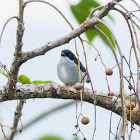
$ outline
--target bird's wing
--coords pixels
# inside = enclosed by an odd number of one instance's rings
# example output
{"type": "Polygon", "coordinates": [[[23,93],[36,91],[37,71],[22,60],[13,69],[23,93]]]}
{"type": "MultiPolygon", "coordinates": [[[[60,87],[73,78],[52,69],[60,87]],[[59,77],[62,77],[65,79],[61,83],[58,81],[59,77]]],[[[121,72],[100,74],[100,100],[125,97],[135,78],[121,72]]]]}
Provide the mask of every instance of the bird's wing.
{"type": "MultiPolygon", "coordinates": [[[[81,62],[80,63],[80,67],[81,71],[86,72],[86,70],[84,66],[83,66],[81,62]]],[[[73,62],[77,65],[77,69],[78,67],[78,60],[77,60],[73,62]]],[[[89,75],[86,82],[89,83],[90,83],[90,80],[89,75]]]]}
{"type": "MultiPolygon", "coordinates": [[[[81,71],[86,72],[86,70],[84,66],[83,66],[81,62],[80,63],[80,67],[81,71]]],[[[74,62],[78,67],[78,60],[75,60],[74,62]]]]}

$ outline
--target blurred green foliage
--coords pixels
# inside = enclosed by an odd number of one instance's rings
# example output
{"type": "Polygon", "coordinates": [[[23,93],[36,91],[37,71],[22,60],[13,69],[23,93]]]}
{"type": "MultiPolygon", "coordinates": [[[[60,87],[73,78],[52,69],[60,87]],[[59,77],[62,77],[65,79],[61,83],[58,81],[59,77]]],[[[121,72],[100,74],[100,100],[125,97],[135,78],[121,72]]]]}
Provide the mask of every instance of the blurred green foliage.
{"type": "Polygon", "coordinates": [[[46,81],[36,80],[32,82],[30,82],[35,84],[48,83],[56,83],[53,81],[46,81]]]}
{"type": "Polygon", "coordinates": [[[55,82],[48,80],[50,81],[46,81],[36,80],[31,82],[30,78],[24,75],[19,75],[18,80],[19,78],[19,82],[21,82],[23,84],[33,84],[31,83],[36,84],[49,83],[55,83],[55,82]]]}
{"type": "Polygon", "coordinates": [[[30,78],[24,75],[20,75],[18,78],[20,83],[21,82],[23,84],[31,84],[30,78]]]}
{"type": "MultiPolygon", "coordinates": [[[[96,1],[94,0],[80,0],[80,2],[76,5],[70,5],[70,8],[74,16],[78,22],[80,24],[84,22],[91,12],[92,10],[93,9],[101,5],[96,1]]],[[[96,31],[94,30],[89,30],[85,32],[86,35],[88,40],[91,42],[93,41],[96,36],[100,36],[100,37],[105,44],[109,46],[109,45],[103,36],[96,31]]],[[[115,43],[111,34],[107,27],[106,27],[102,24],[97,24],[96,26],[104,32],[108,37],[112,43],[115,48],[115,43]]],[[[108,18],[110,18],[112,22],[114,21],[111,15],[108,14],[108,16],[107,14],[108,18]]],[[[101,10],[100,8],[99,10],[101,10]]]]}
{"type": "Polygon", "coordinates": [[[7,75],[3,69],[1,69],[0,73],[7,77],[8,78],[9,77],[8,73],[7,75]]]}
{"type": "MultiPolygon", "coordinates": [[[[36,80],[31,82],[30,78],[24,75],[19,75],[18,79],[18,83],[19,82],[23,84],[33,84],[31,83],[36,84],[49,83],[56,83],[53,81],[49,81],[51,80],[46,81],[36,80]]],[[[7,75],[3,69],[0,71],[0,73],[8,78],[9,77],[8,73],[7,75]]]]}
{"type": "MultiPolygon", "coordinates": [[[[65,140],[62,138],[57,136],[51,135],[47,135],[49,136],[44,136],[36,140],[65,140]]],[[[80,140],[76,137],[74,137],[73,140],[80,140]]]]}
{"type": "Polygon", "coordinates": [[[73,140],[79,140],[79,138],[75,137],[74,136],[73,140]]]}
{"type": "Polygon", "coordinates": [[[44,136],[36,140],[64,140],[61,138],[56,136],[50,135],[46,136],[44,136]]]}

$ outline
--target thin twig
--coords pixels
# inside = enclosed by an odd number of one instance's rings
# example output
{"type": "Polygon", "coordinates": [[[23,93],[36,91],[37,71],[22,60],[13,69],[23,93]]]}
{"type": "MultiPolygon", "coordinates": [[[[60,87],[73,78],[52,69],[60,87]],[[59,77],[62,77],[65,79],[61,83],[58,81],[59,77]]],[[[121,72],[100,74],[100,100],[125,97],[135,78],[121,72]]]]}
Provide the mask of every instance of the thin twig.
{"type": "Polygon", "coordinates": [[[120,119],[121,120],[119,120],[116,132],[116,134],[115,138],[119,137],[118,136],[117,137],[119,128],[122,118],[121,116],[120,119]]]}
{"type": "Polygon", "coordinates": [[[135,2],[135,4],[139,9],[140,11],[140,6],[139,5],[135,0],[131,0],[134,4],[135,2]]]}
{"type": "Polygon", "coordinates": [[[8,140],[8,139],[5,134],[3,129],[3,125],[1,124],[0,124],[3,135],[6,140],[8,140]]]}
{"type": "Polygon", "coordinates": [[[116,44],[118,50],[121,57],[121,70],[119,71],[120,73],[120,91],[122,104],[123,110],[122,109],[123,119],[123,139],[126,139],[124,138],[125,136],[126,127],[127,121],[126,108],[125,97],[124,88],[123,73],[123,55],[118,43],[118,42],[113,32],[108,26],[106,23],[99,19],[96,20],[100,23],[101,23],[108,28],[111,33],[112,36],[116,44]]]}
{"type": "Polygon", "coordinates": [[[41,2],[49,5],[55,9],[56,11],[60,13],[60,14],[65,20],[69,25],[73,31],[73,26],[71,24],[61,11],[52,4],[48,2],[41,0],[28,0],[30,1],[23,2],[22,6],[23,4],[24,8],[28,3],[35,2],[41,2]]]}
{"type": "MultiPolygon", "coordinates": [[[[132,78],[134,87],[134,93],[135,91],[135,84],[134,80],[131,69],[130,61],[131,59],[130,60],[131,54],[131,52],[134,45],[134,41],[132,32],[131,27],[129,23],[127,18],[126,17],[126,13],[125,13],[122,11],[116,8],[113,9],[116,10],[122,14],[126,21],[128,25],[130,32],[132,40],[132,45],[130,49],[129,58],[129,63],[128,63],[126,58],[124,57],[125,60],[129,68],[130,72],[130,78],[132,78]]],[[[126,78],[126,80],[127,80],[127,79],[126,78]]],[[[130,82],[129,83],[130,85],[130,82]]]]}
{"type": "Polygon", "coordinates": [[[92,17],[93,13],[99,9],[105,7],[103,6],[99,6],[95,8],[94,8],[87,18],[88,19],[90,19],[92,17]]]}
{"type": "Polygon", "coordinates": [[[110,69],[114,69],[116,66],[122,64],[120,63],[115,65],[110,69]]]}
{"type": "Polygon", "coordinates": [[[140,26],[137,24],[136,23],[133,19],[132,21],[139,30],[140,30],[140,26]]]}
{"type": "Polygon", "coordinates": [[[131,17],[131,15],[135,17],[139,22],[140,20],[138,17],[137,19],[137,15],[136,17],[131,11],[130,13],[124,6],[119,3],[113,1],[111,2],[121,7],[125,10],[128,15],[128,17],[131,17]]]}
{"type": "Polygon", "coordinates": [[[12,19],[17,18],[15,19],[19,20],[17,16],[12,16],[14,17],[9,18],[5,23],[2,29],[0,36],[0,43],[1,45],[1,41],[4,30],[6,26],[12,19]]]}
{"type": "Polygon", "coordinates": [[[103,36],[106,40],[110,46],[116,61],[118,68],[119,72],[120,70],[119,61],[117,57],[117,55],[113,46],[110,40],[104,32],[95,26],[91,28],[95,30],[98,32],[102,35],[103,35],[103,36]]]}
{"type": "Polygon", "coordinates": [[[96,51],[97,52],[102,64],[103,64],[103,65],[106,70],[106,67],[99,52],[95,46],[93,44],[86,40],[82,40],[85,42],[91,45],[92,47],[93,45],[93,47],[96,51]]]}
{"type": "MultiPolygon", "coordinates": [[[[136,94],[135,92],[139,105],[140,108],[140,102],[138,92],[139,85],[138,87],[139,83],[138,85],[139,81],[139,70],[138,63],[139,65],[139,60],[135,46],[134,38],[132,29],[131,28],[130,24],[128,20],[125,15],[125,13],[120,10],[116,8],[115,9],[121,13],[124,17],[127,23],[130,33],[131,37],[132,47],[134,51],[137,63],[137,81],[136,94]]],[[[132,77],[132,73],[131,71],[131,75],[132,77]]],[[[132,21],[131,17],[130,20],[132,21]]],[[[134,27],[133,24],[132,27],[134,27]]],[[[137,43],[138,45],[138,40],[137,43]]],[[[139,49],[139,46],[138,47],[139,49]]],[[[129,58],[130,60],[130,57],[129,58]]]]}

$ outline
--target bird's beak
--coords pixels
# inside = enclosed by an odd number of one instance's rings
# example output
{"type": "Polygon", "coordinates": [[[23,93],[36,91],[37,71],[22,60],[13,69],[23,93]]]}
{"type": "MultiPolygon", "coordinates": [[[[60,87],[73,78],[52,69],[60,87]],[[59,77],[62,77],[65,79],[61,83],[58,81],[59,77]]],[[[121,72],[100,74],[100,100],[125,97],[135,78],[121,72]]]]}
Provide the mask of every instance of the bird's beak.
{"type": "Polygon", "coordinates": [[[62,51],[61,56],[66,56],[62,51]]]}

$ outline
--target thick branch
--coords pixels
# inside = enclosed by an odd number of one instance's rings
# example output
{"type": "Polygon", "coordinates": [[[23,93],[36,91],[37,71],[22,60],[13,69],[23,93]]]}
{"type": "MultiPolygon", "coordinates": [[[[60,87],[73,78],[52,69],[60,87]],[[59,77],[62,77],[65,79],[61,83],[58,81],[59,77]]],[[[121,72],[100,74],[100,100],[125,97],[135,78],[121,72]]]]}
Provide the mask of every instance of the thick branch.
{"type": "Polygon", "coordinates": [[[69,43],[69,41],[78,36],[89,29],[92,26],[96,24],[97,24],[97,22],[95,18],[94,18],[92,22],[92,19],[86,20],[85,23],[87,25],[86,27],[82,24],[77,28],[74,30],[73,30],[69,33],[60,38],[53,41],[49,42],[45,45],[43,46],[30,51],[23,53],[22,60],[24,62],[25,62],[30,59],[40,55],[43,55],[48,51],[56,47],[60,46],[64,44],[69,43]]]}
{"type": "MultiPolygon", "coordinates": [[[[14,94],[5,98],[4,93],[5,95],[5,87],[2,87],[0,91],[0,102],[2,102],[6,100],[14,100],[18,98],[19,99],[39,98],[50,98],[69,99],[73,99],[75,100],[77,95],[77,99],[80,100],[80,94],[72,87],[67,86],[63,86],[56,84],[52,83],[50,84],[33,84],[17,86],[17,93],[12,93],[14,94]]],[[[106,109],[111,110],[117,114],[120,115],[122,115],[122,108],[120,105],[117,110],[115,109],[117,106],[120,99],[118,99],[115,103],[116,97],[109,97],[108,94],[103,93],[95,90],[94,92],[96,97],[96,105],[97,105],[106,109]],[[112,109],[113,105],[115,107],[112,109]]],[[[90,103],[94,103],[93,93],[91,89],[85,89],[83,95],[83,101],[86,101],[90,103]]],[[[132,113],[132,115],[133,121],[137,124],[139,124],[138,119],[140,116],[140,112],[136,113],[138,114],[132,113]]],[[[128,109],[127,112],[128,120],[130,117],[130,112],[128,109]]]]}
{"type": "MultiPolygon", "coordinates": [[[[109,3],[105,6],[104,7],[97,15],[92,18],[89,19],[89,18],[77,28],[64,36],[60,38],[53,41],[49,42],[45,45],[36,49],[23,53],[22,60],[24,62],[25,62],[30,59],[40,55],[43,55],[48,51],[54,48],[62,45],[67,43],[72,39],[78,36],[92,27],[96,24],[98,23],[97,20],[97,18],[101,19],[108,14],[108,12],[112,9],[113,9],[116,4],[111,2],[109,3]]],[[[121,0],[117,0],[118,2],[121,0]]]]}
{"type": "Polygon", "coordinates": [[[23,12],[24,10],[22,6],[23,0],[19,0],[19,8],[18,23],[16,37],[16,45],[14,55],[14,59],[10,68],[10,75],[7,84],[7,94],[11,95],[10,94],[11,91],[12,93],[14,89],[15,91],[15,87],[17,80],[17,78],[19,70],[21,64],[20,60],[21,62],[22,53],[21,48],[22,50],[22,44],[23,46],[22,41],[24,31],[23,14],[23,12]]]}

